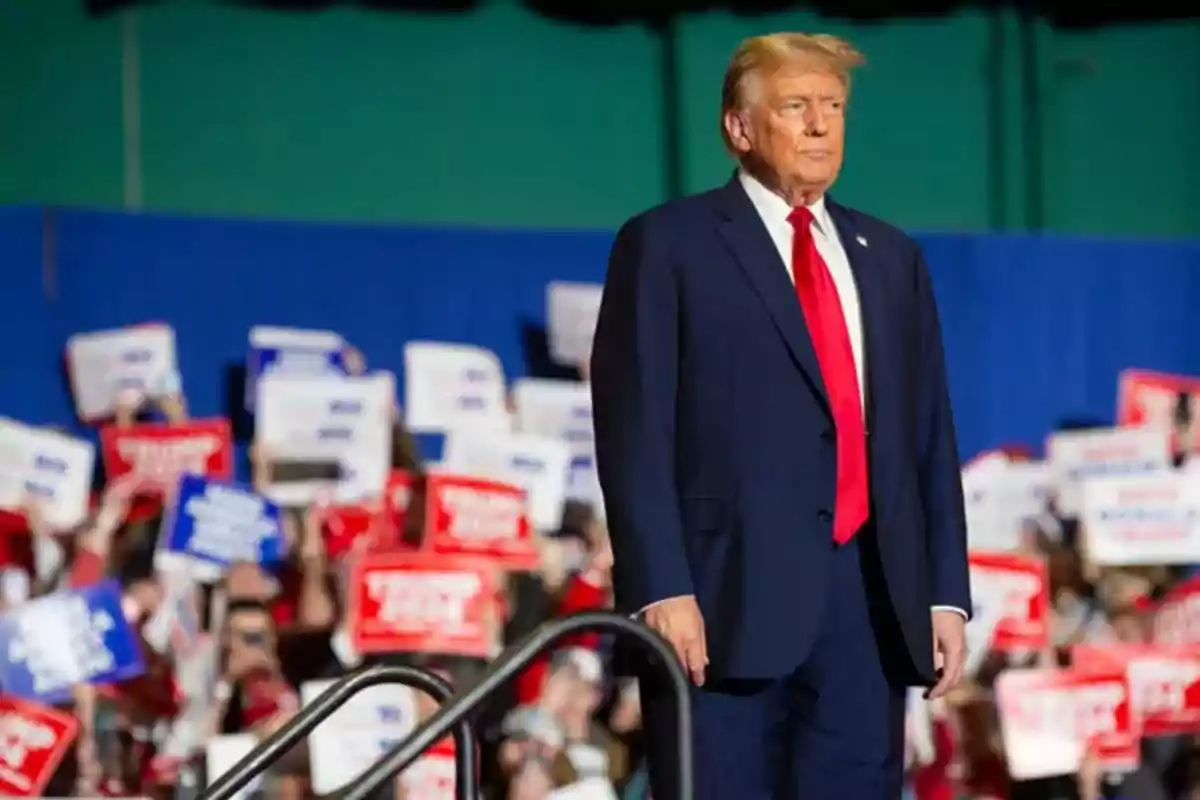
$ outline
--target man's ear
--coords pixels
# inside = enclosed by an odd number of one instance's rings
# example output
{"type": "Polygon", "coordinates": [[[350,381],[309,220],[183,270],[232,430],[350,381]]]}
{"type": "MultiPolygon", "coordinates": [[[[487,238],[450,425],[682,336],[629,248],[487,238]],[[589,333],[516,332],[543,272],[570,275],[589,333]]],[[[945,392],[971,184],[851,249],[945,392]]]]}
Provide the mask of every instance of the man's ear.
{"type": "Polygon", "coordinates": [[[744,111],[736,110],[728,110],[723,117],[723,126],[729,143],[737,153],[748,153],[752,148],[752,143],[750,138],[748,121],[744,111]]]}

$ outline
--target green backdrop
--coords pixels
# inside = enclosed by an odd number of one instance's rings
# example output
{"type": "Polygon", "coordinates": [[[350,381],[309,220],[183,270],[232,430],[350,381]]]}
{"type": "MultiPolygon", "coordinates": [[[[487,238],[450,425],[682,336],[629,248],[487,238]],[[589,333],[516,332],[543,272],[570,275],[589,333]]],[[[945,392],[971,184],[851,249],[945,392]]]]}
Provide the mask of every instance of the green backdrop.
{"type": "MultiPolygon", "coordinates": [[[[231,216],[548,227],[611,227],[634,211],[662,200],[668,191],[659,41],[643,27],[588,29],[537,18],[512,0],[492,0],[474,14],[447,16],[372,13],[351,8],[304,14],[252,10],[201,0],[168,0],[130,14],[87,18],[79,0],[0,0],[0,203],[51,203],[231,216]]],[[[685,189],[701,189],[724,179],[730,168],[716,134],[717,88],[726,57],[742,36],[774,29],[820,29],[851,36],[870,59],[855,86],[848,164],[837,192],[842,200],[917,230],[971,230],[1037,227],[1092,235],[1200,236],[1200,22],[1070,33],[1037,26],[1033,49],[1023,51],[1015,18],[976,14],[868,25],[829,21],[803,12],[748,18],[713,13],[683,19],[676,25],[681,129],[676,145],[685,189]],[[1038,102],[1022,93],[1022,52],[1036,55],[1038,102]]]]}

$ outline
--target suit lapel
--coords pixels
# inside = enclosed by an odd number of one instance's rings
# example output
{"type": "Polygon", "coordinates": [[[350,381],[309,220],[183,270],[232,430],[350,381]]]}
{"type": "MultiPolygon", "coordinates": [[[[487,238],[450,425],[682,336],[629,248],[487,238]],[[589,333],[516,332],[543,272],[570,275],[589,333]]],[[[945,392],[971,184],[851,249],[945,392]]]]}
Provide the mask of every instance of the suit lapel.
{"type": "Polygon", "coordinates": [[[885,316],[891,307],[882,292],[883,286],[876,273],[876,253],[871,250],[869,241],[857,231],[852,214],[845,208],[833,202],[831,198],[826,197],[826,207],[836,227],[840,241],[850,263],[859,297],[865,365],[864,373],[866,385],[863,389],[867,430],[871,429],[874,416],[874,399],[877,386],[878,362],[886,351],[885,343],[880,340],[887,328],[885,316]]]}
{"type": "Polygon", "coordinates": [[[761,218],[735,177],[717,193],[722,219],[718,232],[766,306],[773,322],[812,389],[828,411],[829,405],[817,358],[794,286],[788,276],[789,265],[785,265],[761,218]]]}

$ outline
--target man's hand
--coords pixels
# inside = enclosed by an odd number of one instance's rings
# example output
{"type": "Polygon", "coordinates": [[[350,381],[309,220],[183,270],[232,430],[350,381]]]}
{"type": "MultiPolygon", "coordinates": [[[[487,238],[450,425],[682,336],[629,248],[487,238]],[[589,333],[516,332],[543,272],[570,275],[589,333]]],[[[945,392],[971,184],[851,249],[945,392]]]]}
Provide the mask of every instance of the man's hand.
{"type": "Polygon", "coordinates": [[[963,675],[966,656],[965,627],[966,621],[960,613],[950,610],[932,610],[932,629],[934,644],[934,664],[936,669],[940,670],[940,679],[928,694],[928,699],[936,699],[944,696],[958,684],[963,675]]]}
{"type": "Polygon", "coordinates": [[[681,662],[697,686],[703,685],[708,662],[704,623],[698,604],[693,596],[683,596],[660,601],[648,607],[644,614],[644,622],[661,635],[673,646],[681,662]]]}

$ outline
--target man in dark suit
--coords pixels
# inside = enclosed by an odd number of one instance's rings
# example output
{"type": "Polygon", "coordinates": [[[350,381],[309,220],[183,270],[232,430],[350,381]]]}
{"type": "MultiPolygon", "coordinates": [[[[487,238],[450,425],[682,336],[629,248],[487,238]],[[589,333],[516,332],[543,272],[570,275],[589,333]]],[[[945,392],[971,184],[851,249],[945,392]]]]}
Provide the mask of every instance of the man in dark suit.
{"type": "MultiPolygon", "coordinates": [[[[944,369],[940,327],[927,271],[916,243],[898,229],[833,202],[825,193],[841,169],[849,72],[861,59],[848,43],[828,35],[776,34],[747,40],[734,55],[723,86],[721,131],[741,167],[726,187],[668,203],[631,219],[619,232],[611,255],[591,363],[597,456],[615,557],[614,587],[620,611],[638,613],[673,645],[692,677],[697,797],[714,800],[767,798],[897,800],[901,793],[905,685],[926,685],[939,697],[960,678],[965,653],[964,627],[971,604],[959,464],[944,369]]],[[[661,685],[642,679],[654,800],[674,800],[670,698],[661,685]]]]}

